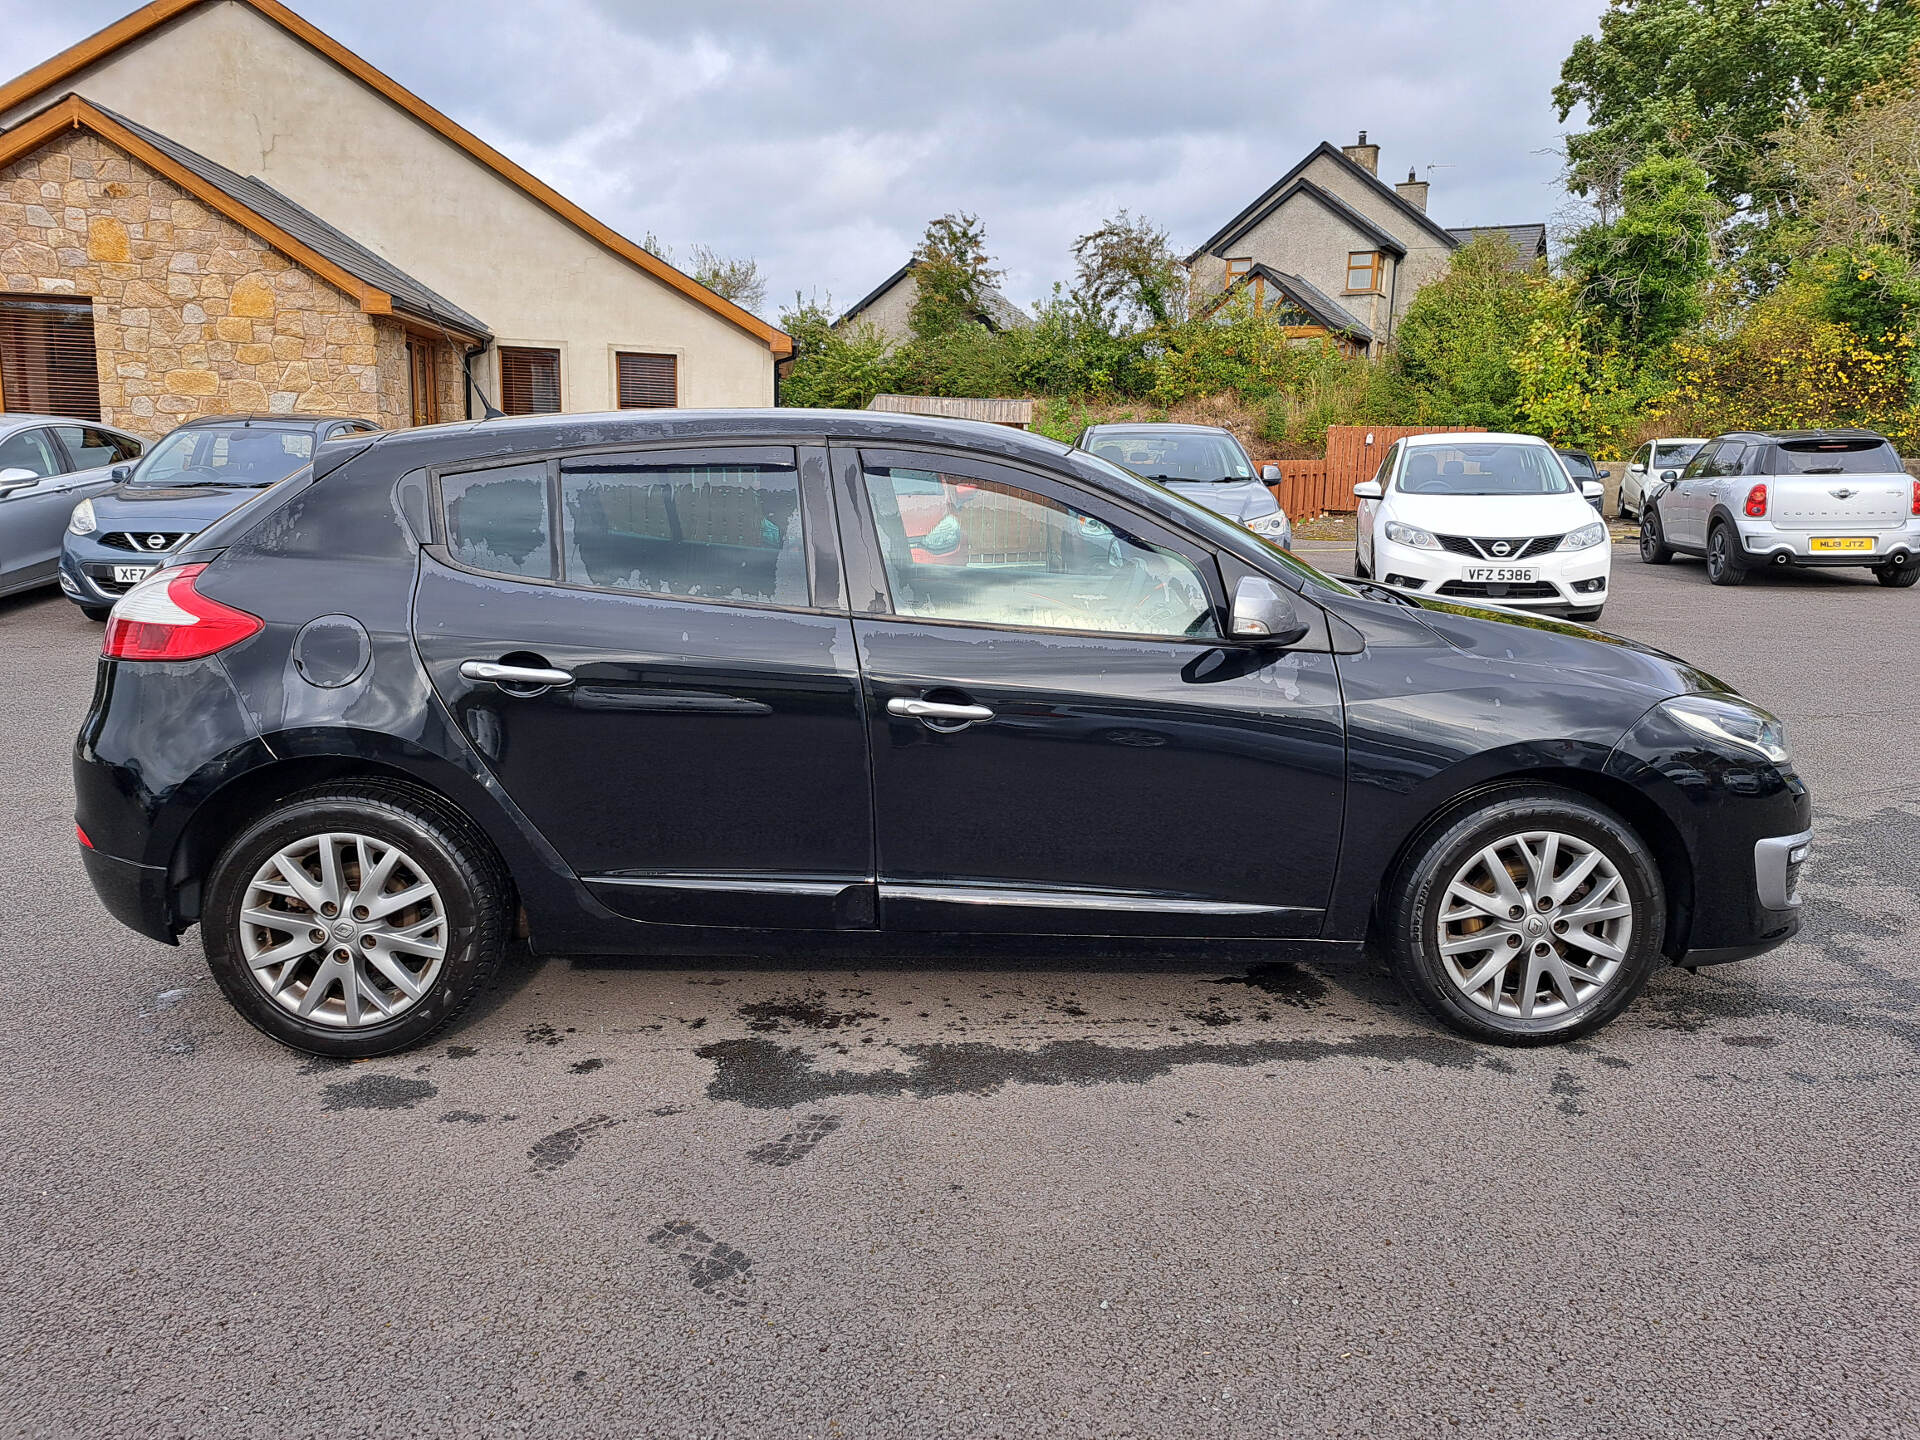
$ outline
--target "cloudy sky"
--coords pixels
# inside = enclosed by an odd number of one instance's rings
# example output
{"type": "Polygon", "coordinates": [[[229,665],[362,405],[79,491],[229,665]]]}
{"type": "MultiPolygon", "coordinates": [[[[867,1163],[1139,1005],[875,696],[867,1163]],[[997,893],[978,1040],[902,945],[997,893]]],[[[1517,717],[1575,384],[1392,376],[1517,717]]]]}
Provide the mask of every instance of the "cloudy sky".
{"type": "MultiPolygon", "coordinates": [[[[844,309],[905,260],[930,217],[959,208],[982,216],[1011,297],[1025,304],[1070,276],[1070,242],[1122,206],[1164,225],[1184,254],[1323,139],[1347,144],[1362,127],[1380,147],[1383,179],[1431,169],[1433,214],[1447,226],[1544,220],[1557,208],[1557,124],[1548,94],[1572,40],[1595,25],[1604,0],[1413,0],[1163,3],[1147,0],[773,0],[292,0],[304,16],[612,225],[639,240],[652,231],[685,264],[693,243],[757,259],[769,281],[769,313],[805,291],[844,309]]],[[[135,0],[0,0],[5,72],[35,63],[132,9],[135,0]]]]}

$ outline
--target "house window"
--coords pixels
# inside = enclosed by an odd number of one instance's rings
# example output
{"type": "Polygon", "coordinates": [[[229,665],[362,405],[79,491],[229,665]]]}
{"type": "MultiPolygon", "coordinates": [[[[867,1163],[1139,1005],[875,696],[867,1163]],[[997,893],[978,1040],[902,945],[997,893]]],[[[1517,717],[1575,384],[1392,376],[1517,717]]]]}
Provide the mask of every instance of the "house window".
{"type": "Polygon", "coordinates": [[[557,413],[561,410],[560,387],[560,355],[558,349],[502,346],[500,350],[501,382],[501,410],[510,415],[557,413]]]}
{"type": "Polygon", "coordinates": [[[437,366],[434,344],[410,334],[407,339],[411,392],[411,423],[415,426],[435,424],[439,421],[437,366]]]}
{"type": "Polygon", "coordinates": [[[102,420],[91,300],[12,295],[0,297],[0,410],[58,415],[97,422],[102,420]]]}
{"type": "Polygon", "coordinates": [[[1348,293],[1360,292],[1374,292],[1378,290],[1381,259],[1379,252],[1349,252],[1346,289],[1348,293]]]}
{"type": "Polygon", "coordinates": [[[671,408],[677,405],[677,357],[673,355],[620,352],[617,356],[617,392],[618,408],[671,408]]]}
{"type": "Polygon", "coordinates": [[[1226,284],[1229,289],[1238,281],[1247,276],[1251,270],[1252,262],[1250,258],[1242,258],[1226,260],[1226,284]]]}

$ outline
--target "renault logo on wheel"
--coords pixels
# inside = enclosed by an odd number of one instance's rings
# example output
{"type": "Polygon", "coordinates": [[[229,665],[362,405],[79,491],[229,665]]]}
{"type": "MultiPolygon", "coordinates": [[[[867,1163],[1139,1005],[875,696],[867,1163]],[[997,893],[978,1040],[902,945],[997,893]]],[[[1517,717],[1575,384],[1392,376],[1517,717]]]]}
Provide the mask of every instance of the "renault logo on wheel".
{"type": "Polygon", "coordinates": [[[166,549],[167,537],[163,534],[155,533],[146,537],[146,543],[149,549],[156,551],[166,549]]]}

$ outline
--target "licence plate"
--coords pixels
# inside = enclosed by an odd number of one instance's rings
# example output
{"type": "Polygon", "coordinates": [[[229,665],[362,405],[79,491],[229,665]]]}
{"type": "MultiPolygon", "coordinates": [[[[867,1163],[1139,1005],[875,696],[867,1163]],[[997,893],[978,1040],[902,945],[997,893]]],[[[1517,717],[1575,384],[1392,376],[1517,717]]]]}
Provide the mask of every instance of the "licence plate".
{"type": "Polygon", "coordinates": [[[1874,541],[1872,537],[1815,537],[1810,540],[1810,548],[1814,551],[1858,551],[1871,552],[1874,548],[1874,541]]]}
{"type": "Polygon", "coordinates": [[[138,583],[154,570],[156,566],[128,565],[115,565],[112,570],[115,584],[132,585],[138,583]]]}
{"type": "Polygon", "coordinates": [[[1536,571],[1531,567],[1466,567],[1464,577],[1469,582],[1508,583],[1529,583],[1536,579],[1536,571]]]}

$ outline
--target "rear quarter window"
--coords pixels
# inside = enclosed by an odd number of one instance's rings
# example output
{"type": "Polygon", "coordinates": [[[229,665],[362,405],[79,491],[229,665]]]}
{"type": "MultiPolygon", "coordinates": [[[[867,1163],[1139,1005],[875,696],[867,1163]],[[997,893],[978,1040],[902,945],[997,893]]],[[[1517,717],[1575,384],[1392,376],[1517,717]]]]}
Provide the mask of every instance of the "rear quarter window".
{"type": "Polygon", "coordinates": [[[473,569],[522,578],[554,579],[548,495],[548,465],[539,463],[442,476],[441,487],[447,549],[456,561],[473,569]]]}

